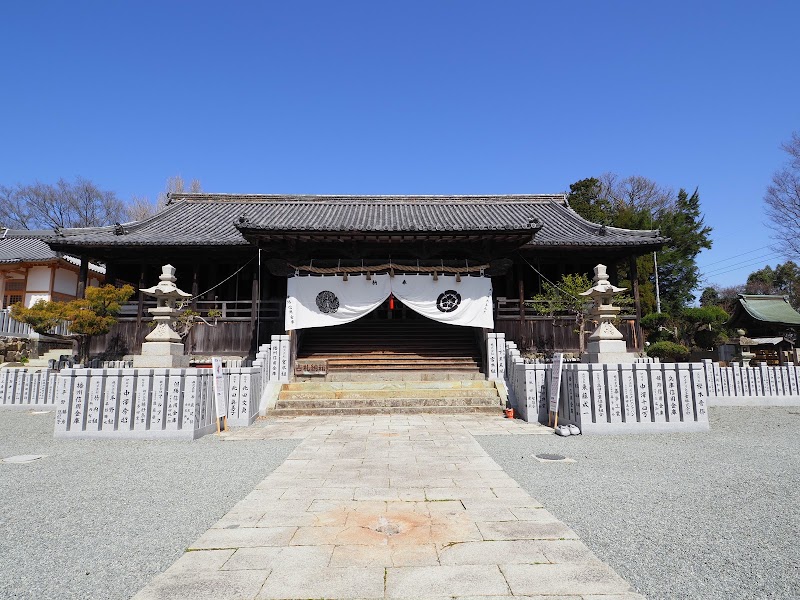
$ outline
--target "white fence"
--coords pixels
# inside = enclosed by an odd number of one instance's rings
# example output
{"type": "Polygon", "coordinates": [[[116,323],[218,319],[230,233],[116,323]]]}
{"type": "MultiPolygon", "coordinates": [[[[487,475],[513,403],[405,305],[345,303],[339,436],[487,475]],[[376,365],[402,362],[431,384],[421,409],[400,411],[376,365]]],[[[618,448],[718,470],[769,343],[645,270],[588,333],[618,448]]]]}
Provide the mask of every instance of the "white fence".
{"type": "MultiPolygon", "coordinates": [[[[571,363],[563,365],[558,412],[560,424],[576,424],[585,434],[689,431],[708,430],[708,402],[704,370],[701,364],[585,364],[571,363]]],[[[527,421],[548,422],[550,365],[543,365],[515,363],[510,384],[520,416],[527,421]]]]}
{"type": "MultiPolygon", "coordinates": [[[[38,338],[39,334],[35,333],[30,325],[15,320],[11,315],[10,309],[0,309],[0,336],[29,338],[31,337],[38,338]]],[[[69,331],[67,323],[62,321],[57,327],[50,331],[50,333],[61,335],[68,335],[69,331]]]]}
{"type": "MultiPolygon", "coordinates": [[[[56,383],[56,408],[55,437],[85,438],[90,437],[182,439],[192,440],[216,430],[217,411],[214,398],[211,369],[191,369],[64,369],[58,375],[56,383]]],[[[229,426],[249,426],[257,417],[262,384],[261,367],[224,368],[224,376],[229,426]]]]}
{"type": "MultiPolygon", "coordinates": [[[[558,408],[559,423],[578,425],[584,434],[700,431],[708,429],[708,398],[706,370],[701,363],[679,364],[640,363],[634,364],[596,364],[568,363],[563,365],[558,408]]],[[[552,366],[545,364],[528,364],[524,362],[514,344],[506,343],[507,381],[511,405],[523,420],[548,423],[549,395],[552,366]]]]}
{"type": "MultiPolygon", "coordinates": [[[[564,364],[560,385],[559,422],[576,424],[586,433],[621,433],[708,430],[708,405],[759,406],[800,404],[800,367],[792,365],[777,367],[721,367],[709,360],[701,363],[564,364]]],[[[512,341],[505,344],[506,378],[510,401],[517,414],[526,421],[548,422],[549,394],[552,366],[548,364],[526,364],[512,341]]]]}
{"type": "Polygon", "coordinates": [[[32,328],[28,325],[15,320],[10,313],[10,309],[0,309],[0,336],[29,337],[33,332],[32,328]]]}
{"type": "Polygon", "coordinates": [[[268,382],[285,383],[290,381],[292,363],[292,357],[290,337],[287,335],[272,335],[270,344],[264,344],[260,346],[253,364],[260,367],[263,373],[263,381],[268,382]]]}
{"type": "Polygon", "coordinates": [[[793,365],[775,366],[744,367],[736,365],[723,367],[706,359],[703,363],[705,370],[711,405],[744,406],[765,406],[796,405],[800,404],[800,366],[793,365]]]}
{"type": "Polygon", "coordinates": [[[56,371],[44,369],[7,368],[0,370],[0,407],[29,408],[53,407],[55,402],[56,371]]]}

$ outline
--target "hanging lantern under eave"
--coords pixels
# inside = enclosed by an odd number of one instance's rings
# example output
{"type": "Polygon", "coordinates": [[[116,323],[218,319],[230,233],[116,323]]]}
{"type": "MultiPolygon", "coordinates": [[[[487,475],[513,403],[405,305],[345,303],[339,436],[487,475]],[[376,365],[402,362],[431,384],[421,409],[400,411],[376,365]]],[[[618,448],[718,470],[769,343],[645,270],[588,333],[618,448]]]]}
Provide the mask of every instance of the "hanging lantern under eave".
{"type": "Polygon", "coordinates": [[[394,310],[394,299],[393,295],[390,295],[389,302],[389,310],[394,310]]]}

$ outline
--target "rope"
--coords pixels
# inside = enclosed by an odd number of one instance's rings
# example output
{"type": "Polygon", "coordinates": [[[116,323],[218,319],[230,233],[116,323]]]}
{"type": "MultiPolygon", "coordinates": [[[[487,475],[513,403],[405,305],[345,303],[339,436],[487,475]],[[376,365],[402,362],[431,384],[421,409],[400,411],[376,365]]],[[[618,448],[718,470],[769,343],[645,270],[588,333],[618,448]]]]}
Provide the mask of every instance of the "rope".
{"type": "Polygon", "coordinates": [[[211,288],[201,293],[186,300],[182,301],[182,306],[204,295],[220,286],[228,281],[239,273],[249,264],[255,260],[255,256],[245,263],[236,271],[225,279],[220,282],[211,288]]]}
{"type": "Polygon", "coordinates": [[[388,271],[392,269],[406,273],[419,272],[430,273],[434,272],[449,273],[464,273],[479,272],[487,270],[490,265],[486,264],[471,267],[467,266],[463,267],[435,266],[403,265],[390,262],[371,266],[333,267],[329,268],[315,267],[311,265],[300,265],[300,266],[289,264],[288,266],[296,271],[304,271],[319,274],[360,273],[368,272],[373,273],[380,271],[388,271]]]}
{"type": "Polygon", "coordinates": [[[543,279],[552,285],[555,289],[568,296],[580,302],[585,301],[565,291],[556,284],[549,279],[537,269],[520,254],[518,254],[527,265],[543,279]]]}

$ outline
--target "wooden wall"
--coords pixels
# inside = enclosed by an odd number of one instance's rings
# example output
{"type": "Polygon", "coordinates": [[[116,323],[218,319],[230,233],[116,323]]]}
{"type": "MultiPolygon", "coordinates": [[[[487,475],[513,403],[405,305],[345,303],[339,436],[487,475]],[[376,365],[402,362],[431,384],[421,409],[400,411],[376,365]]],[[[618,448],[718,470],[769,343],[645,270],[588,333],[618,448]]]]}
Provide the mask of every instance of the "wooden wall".
{"type": "MultiPolygon", "coordinates": [[[[496,320],[494,332],[505,333],[507,340],[516,342],[520,349],[531,349],[537,352],[548,350],[578,353],[580,349],[578,326],[572,317],[559,318],[537,317],[535,318],[527,317],[525,321],[515,320],[496,320]]],[[[637,345],[635,319],[623,319],[616,327],[624,336],[628,350],[636,350],[637,345]]],[[[594,325],[588,325],[585,334],[584,348],[588,341],[588,337],[594,329],[594,325]]]]}

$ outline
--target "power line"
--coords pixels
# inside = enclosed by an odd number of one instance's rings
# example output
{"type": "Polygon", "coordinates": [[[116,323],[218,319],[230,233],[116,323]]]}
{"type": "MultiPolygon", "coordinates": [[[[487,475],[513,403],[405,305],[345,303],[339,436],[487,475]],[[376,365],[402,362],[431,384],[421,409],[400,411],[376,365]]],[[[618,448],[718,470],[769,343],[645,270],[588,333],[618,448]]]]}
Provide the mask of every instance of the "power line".
{"type": "MultiPolygon", "coordinates": [[[[747,262],[742,264],[738,266],[734,266],[723,270],[717,270],[703,276],[699,281],[706,281],[713,277],[717,277],[724,274],[740,270],[757,266],[763,263],[765,261],[762,259],[757,259],[752,262],[747,262]]],[[[775,254],[780,256],[780,253],[775,254]]]]}
{"type": "Polygon", "coordinates": [[[766,248],[772,247],[768,245],[735,255],[731,256],[731,257],[712,262],[703,266],[705,267],[724,262],[726,262],[735,258],[760,251],[766,248]]]}
{"type": "Polygon", "coordinates": [[[758,263],[781,255],[780,251],[752,258],[746,260],[716,268],[706,273],[709,274],[714,274],[718,272],[727,272],[731,270],[735,270],[744,266],[758,263]]]}

